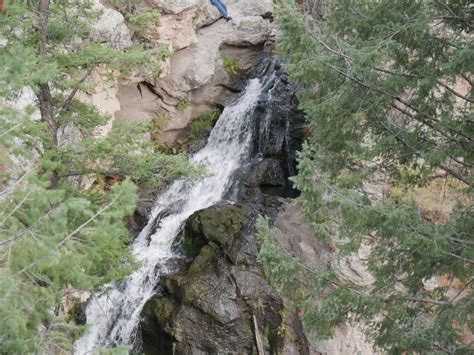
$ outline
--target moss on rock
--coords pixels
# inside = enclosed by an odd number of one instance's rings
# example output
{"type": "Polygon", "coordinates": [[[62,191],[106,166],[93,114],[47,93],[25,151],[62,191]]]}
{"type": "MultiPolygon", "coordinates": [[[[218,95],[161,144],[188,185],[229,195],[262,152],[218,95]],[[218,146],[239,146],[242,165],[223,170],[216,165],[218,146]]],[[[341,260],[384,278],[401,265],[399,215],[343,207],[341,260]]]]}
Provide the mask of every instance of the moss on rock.
{"type": "Polygon", "coordinates": [[[219,205],[203,210],[197,212],[189,218],[185,228],[184,239],[184,246],[186,255],[193,257],[197,255],[202,247],[210,242],[214,242],[219,246],[227,250],[234,240],[245,228],[248,223],[247,216],[249,212],[249,208],[240,206],[230,205],[219,205]]]}

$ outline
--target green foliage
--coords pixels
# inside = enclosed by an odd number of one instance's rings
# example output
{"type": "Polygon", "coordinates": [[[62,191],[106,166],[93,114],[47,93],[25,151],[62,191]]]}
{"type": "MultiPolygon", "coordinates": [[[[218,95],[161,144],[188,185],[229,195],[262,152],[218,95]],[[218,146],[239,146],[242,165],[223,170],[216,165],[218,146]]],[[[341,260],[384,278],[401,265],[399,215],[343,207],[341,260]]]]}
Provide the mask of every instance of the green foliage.
{"type": "MultiPolygon", "coordinates": [[[[321,337],[328,336],[332,328],[344,321],[353,321],[363,324],[376,345],[393,353],[412,352],[468,352],[469,346],[461,341],[462,333],[472,329],[473,298],[471,288],[474,259],[472,181],[474,127],[472,117],[472,62],[474,54],[471,35],[472,21],[468,16],[470,1],[396,1],[358,2],[339,0],[330,5],[321,22],[300,10],[293,1],[282,2],[278,17],[281,30],[279,43],[287,60],[290,79],[300,87],[299,99],[312,131],[299,156],[299,173],[293,182],[302,192],[301,203],[320,240],[338,243],[343,255],[369,245],[371,252],[364,262],[376,281],[369,287],[361,287],[320,270],[313,270],[293,257],[279,254],[278,249],[263,249],[263,258],[268,265],[269,274],[304,313],[306,325],[321,337]],[[394,195],[378,200],[365,192],[366,183],[386,184],[402,190],[404,194],[429,184],[438,170],[443,170],[459,195],[456,206],[443,220],[426,218],[422,206],[413,199],[400,199],[394,195]],[[425,287],[428,281],[437,278],[450,280],[465,288],[464,293],[455,297],[448,295],[450,281],[431,288],[425,287]],[[298,285],[291,279],[292,275],[300,275],[298,285]],[[321,301],[316,311],[313,306],[316,299],[321,301]],[[464,93],[456,83],[462,84],[468,91],[464,93]]],[[[443,204],[439,196],[434,196],[432,204],[443,204]]]]}
{"type": "Polygon", "coordinates": [[[187,156],[183,155],[172,155],[156,152],[154,143],[144,138],[150,129],[146,124],[142,126],[134,124],[118,123],[110,133],[105,138],[87,137],[73,147],[62,147],[59,151],[61,161],[60,176],[104,175],[118,177],[129,176],[134,182],[145,183],[152,182],[155,187],[174,178],[187,175],[197,175],[199,168],[190,167],[187,156]]]}
{"type": "Polygon", "coordinates": [[[238,58],[223,57],[222,60],[223,66],[225,71],[230,74],[237,75],[240,70],[240,62],[238,58]]]}
{"type": "Polygon", "coordinates": [[[183,110],[187,108],[189,104],[189,102],[185,99],[180,99],[177,104],[176,106],[178,110],[183,110]]]}
{"type": "Polygon", "coordinates": [[[150,135],[152,140],[156,141],[160,135],[165,130],[171,119],[170,117],[166,115],[162,116],[161,115],[157,115],[151,120],[150,135]]]}
{"type": "Polygon", "coordinates": [[[135,1],[129,0],[106,0],[107,4],[111,6],[112,6],[118,10],[123,13],[131,13],[135,7],[134,2],[135,1]]]}
{"type": "MultiPolygon", "coordinates": [[[[293,307],[292,311],[298,313],[305,323],[320,339],[332,335],[332,330],[324,316],[315,323],[314,314],[311,310],[314,306],[314,302],[324,290],[328,283],[336,277],[335,273],[322,264],[321,266],[316,266],[302,261],[283,249],[279,243],[278,239],[273,230],[269,228],[268,220],[260,216],[256,224],[258,235],[262,242],[262,246],[259,255],[259,260],[261,260],[265,268],[265,272],[267,277],[280,294],[286,299],[291,301],[289,306],[293,307]]],[[[343,310],[340,313],[344,315],[343,310]]]]}
{"type": "Polygon", "coordinates": [[[188,131],[191,136],[191,138],[196,139],[202,138],[207,134],[205,133],[210,131],[217,121],[221,113],[221,111],[217,108],[213,108],[210,112],[206,114],[199,117],[191,122],[188,127],[188,131]]]}
{"type": "Polygon", "coordinates": [[[127,274],[133,269],[134,265],[126,247],[130,239],[122,219],[133,212],[136,200],[136,186],[129,181],[113,186],[110,193],[99,196],[91,196],[71,186],[60,189],[48,189],[45,182],[31,176],[27,184],[10,194],[8,200],[2,203],[0,240],[2,241],[2,272],[0,312],[4,320],[0,325],[2,336],[1,353],[25,353],[50,347],[69,347],[72,339],[78,334],[78,329],[53,313],[54,306],[59,302],[64,294],[66,285],[77,289],[88,290],[97,290],[105,282],[119,279],[127,274]]]}
{"type": "Polygon", "coordinates": [[[146,37],[149,33],[151,28],[159,24],[161,17],[161,9],[151,9],[143,8],[137,4],[133,1],[127,0],[107,0],[108,5],[112,6],[122,13],[128,22],[129,26],[133,33],[141,37],[146,37]]]}
{"type": "MultiPolygon", "coordinates": [[[[132,13],[126,13],[125,17],[130,25],[130,27],[134,34],[142,38],[146,38],[151,32],[153,28],[159,24],[161,16],[161,11],[156,9],[146,10],[136,11],[132,13]]],[[[163,50],[167,49],[167,47],[163,45],[163,50]]]]}
{"type": "Polygon", "coordinates": [[[91,40],[90,25],[101,15],[85,0],[48,1],[43,0],[38,2],[24,1],[9,2],[7,11],[0,14],[0,98],[0,310],[0,353],[11,354],[34,353],[70,353],[72,342],[84,331],[58,312],[59,305],[67,288],[99,292],[103,284],[119,281],[136,267],[128,249],[130,238],[124,219],[133,213],[137,200],[136,183],[148,182],[157,185],[173,177],[196,173],[198,169],[190,167],[186,156],[156,153],[152,144],[144,139],[147,127],[116,124],[106,137],[99,138],[99,133],[110,118],[100,114],[97,109],[78,99],[77,94],[95,89],[97,83],[90,78],[95,70],[101,74],[104,84],[112,84],[136,70],[151,76],[159,74],[161,61],[166,55],[161,48],[147,50],[136,45],[125,51],[115,49],[106,44],[91,40]],[[86,190],[82,187],[89,178],[115,176],[116,183],[103,189],[97,188],[86,190]],[[26,108],[14,104],[29,91],[35,96],[26,108]]]}
{"type": "Polygon", "coordinates": [[[161,16],[161,11],[156,9],[152,9],[154,10],[150,10],[137,13],[128,15],[127,20],[133,25],[138,26],[142,28],[145,28],[146,26],[155,25],[159,24],[161,16]]]}

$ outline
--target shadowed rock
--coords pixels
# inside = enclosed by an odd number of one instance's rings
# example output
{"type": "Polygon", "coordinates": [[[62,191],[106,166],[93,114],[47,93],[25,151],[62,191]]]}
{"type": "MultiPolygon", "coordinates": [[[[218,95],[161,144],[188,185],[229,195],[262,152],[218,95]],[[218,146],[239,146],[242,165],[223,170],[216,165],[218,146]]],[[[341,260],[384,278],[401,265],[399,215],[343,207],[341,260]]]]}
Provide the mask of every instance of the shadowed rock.
{"type": "Polygon", "coordinates": [[[197,212],[189,218],[182,237],[187,255],[194,258],[187,271],[179,275],[168,276],[164,281],[164,291],[148,301],[142,313],[141,326],[144,352],[148,354],[158,354],[160,349],[171,349],[178,354],[224,353],[249,354],[255,351],[253,316],[257,317],[260,330],[265,336],[265,341],[271,354],[281,352],[285,344],[289,348],[288,342],[293,342],[293,349],[307,343],[304,335],[297,339],[288,339],[282,329],[293,325],[285,324],[282,301],[267,282],[257,261],[259,247],[255,234],[255,221],[258,211],[248,205],[242,204],[232,205],[225,204],[205,209],[197,212]]]}

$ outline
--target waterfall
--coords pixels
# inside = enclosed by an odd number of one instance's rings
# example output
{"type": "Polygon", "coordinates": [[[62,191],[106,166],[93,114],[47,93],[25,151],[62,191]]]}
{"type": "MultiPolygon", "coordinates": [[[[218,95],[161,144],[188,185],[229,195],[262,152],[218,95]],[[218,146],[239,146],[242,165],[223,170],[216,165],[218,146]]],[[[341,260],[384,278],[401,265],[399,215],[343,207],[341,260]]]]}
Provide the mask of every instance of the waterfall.
{"type": "Polygon", "coordinates": [[[86,312],[89,331],[75,343],[75,354],[89,354],[98,348],[133,343],[134,337],[142,309],[148,299],[155,295],[159,277],[171,272],[168,261],[176,257],[173,247],[173,242],[182,229],[187,218],[195,212],[213,205],[221,201],[231,186],[233,173],[249,160],[251,152],[252,128],[252,116],[262,92],[268,90],[268,81],[264,84],[258,79],[251,79],[242,95],[234,104],[226,107],[211,133],[206,146],[192,157],[193,162],[204,166],[207,172],[205,177],[200,179],[185,179],[176,181],[159,196],[153,209],[148,224],[139,235],[132,246],[133,254],[140,264],[139,268],[118,285],[111,285],[107,292],[90,300],[86,312]]]}

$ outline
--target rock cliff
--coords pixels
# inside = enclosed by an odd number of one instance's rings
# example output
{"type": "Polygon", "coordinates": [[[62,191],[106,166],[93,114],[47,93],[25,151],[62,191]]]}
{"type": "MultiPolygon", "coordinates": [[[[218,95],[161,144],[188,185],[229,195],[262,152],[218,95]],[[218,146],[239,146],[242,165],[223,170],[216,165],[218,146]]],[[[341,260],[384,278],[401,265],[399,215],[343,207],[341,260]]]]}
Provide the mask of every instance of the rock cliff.
{"type": "MultiPolygon", "coordinates": [[[[141,6],[148,9],[160,9],[163,13],[159,23],[156,27],[148,29],[144,37],[150,46],[166,46],[171,53],[164,64],[162,73],[159,78],[150,79],[137,76],[131,79],[129,84],[120,88],[117,95],[122,108],[116,112],[116,118],[126,120],[135,120],[143,122],[158,121],[163,130],[159,140],[162,144],[170,144],[176,140],[182,130],[194,119],[209,111],[216,104],[224,104],[226,97],[234,91],[230,85],[232,73],[224,69],[224,61],[232,59],[239,71],[244,71],[258,63],[258,56],[264,49],[266,43],[271,42],[275,29],[272,21],[273,1],[267,0],[256,2],[249,0],[227,0],[229,11],[234,21],[227,22],[221,18],[217,9],[206,0],[183,1],[174,1],[140,1],[141,6]]],[[[128,44],[126,40],[120,46],[128,44]]],[[[119,37],[127,38],[126,34],[119,37]]]]}
{"type": "Polygon", "coordinates": [[[100,67],[93,75],[95,89],[81,94],[81,99],[96,106],[102,112],[111,116],[111,122],[99,134],[104,135],[108,133],[115,120],[137,121],[146,123],[153,122],[160,127],[159,142],[166,145],[173,144],[190,121],[206,113],[215,105],[223,105],[227,97],[236,91],[231,84],[233,74],[225,70],[223,63],[227,59],[232,59],[239,72],[244,72],[258,63],[259,57],[266,45],[272,42],[275,30],[272,19],[273,9],[273,0],[267,0],[256,2],[249,0],[227,0],[230,13],[234,20],[228,23],[222,19],[217,9],[207,0],[141,0],[134,2],[134,6],[144,11],[157,10],[163,12],[159,22],[147,29],[140,38],[134,35],[132,27],[123,15],[106,0],[93,0],[92,4],[101,14],[93,26],[91,35],[95,40],[108,44],[112,47],[125,50],[133,45],[134,41],[146,42],[147,47],[165,47],[170,54],[162,64],[162,72],[159,78],[147,78],[141,73],[135,73],[122,85],[101,76],[100,67]]]}

